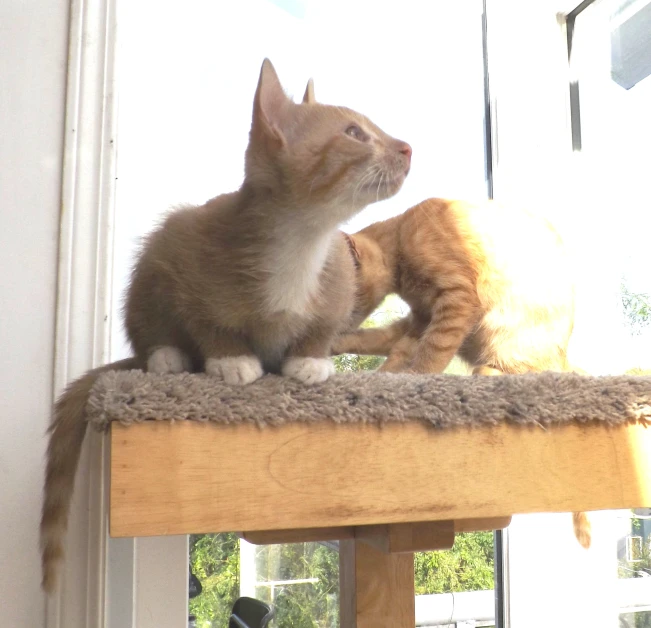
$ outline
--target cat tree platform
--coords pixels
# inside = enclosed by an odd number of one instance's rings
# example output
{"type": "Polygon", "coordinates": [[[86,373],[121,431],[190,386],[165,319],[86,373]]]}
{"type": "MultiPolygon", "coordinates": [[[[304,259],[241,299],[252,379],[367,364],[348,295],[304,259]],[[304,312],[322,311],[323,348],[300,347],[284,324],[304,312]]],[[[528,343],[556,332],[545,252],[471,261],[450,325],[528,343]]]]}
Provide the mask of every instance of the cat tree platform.
{"type": "Polygon", "coordinates": [[[651,502],[651,377],[583,377],[571,374],[542,374],[493,378],[375,374],[338,375],[312,388],[271,375],[245,388],[232,388],[203,375],[160,376],[134,371],[102,374],[89,399],[89,420],[99,429],[111,429],[110,533],[117,537],[236,531],[255,544],[340,539],[341,627],[414,628],[413,551],[450,548],[456,532],[504,528],[512,514],[645,507],[651,502]]]}

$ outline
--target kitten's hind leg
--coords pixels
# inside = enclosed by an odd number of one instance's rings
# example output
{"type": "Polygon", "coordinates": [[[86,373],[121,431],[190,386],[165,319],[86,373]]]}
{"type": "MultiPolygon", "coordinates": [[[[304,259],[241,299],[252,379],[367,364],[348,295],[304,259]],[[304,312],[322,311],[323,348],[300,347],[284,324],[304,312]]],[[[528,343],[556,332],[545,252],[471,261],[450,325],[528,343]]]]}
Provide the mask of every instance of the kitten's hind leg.
{"type": "Polygon", "coordinates": [[[147,371],[152,373],[161,374],[175,374],[183,372],[192,372],[192,362],[189,356],[175,346],[161,346],[155,348],[151,353],[147,361],[147,371]]]}

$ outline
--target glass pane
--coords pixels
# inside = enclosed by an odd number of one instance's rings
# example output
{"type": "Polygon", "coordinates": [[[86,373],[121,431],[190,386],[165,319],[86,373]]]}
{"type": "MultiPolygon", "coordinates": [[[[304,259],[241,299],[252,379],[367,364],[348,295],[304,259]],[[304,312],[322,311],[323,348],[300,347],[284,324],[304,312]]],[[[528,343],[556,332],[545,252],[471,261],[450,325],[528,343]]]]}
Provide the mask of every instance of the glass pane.
{"type": "Polygon", "coordinates": [[[621,628],[642,628],[651,627],[651,508],[640,508],[629,511],[622,511],[618,513],[617,547],[618,567],[618,588],[621,628]]]}
{"type": "Polygon", "coordinates": [[[336,628],[339,624],[339,557],[336,544],[302,543],[253,547],[255,562],[255,597],[274,605],[276,612],[276,618],[273,625],[277,627],[286,626],[329,628],[336,628]]]}
{"type": "Polygon", "coordinates": [[[614,280],[613,290],[618,312],[612,320],[609,335],[618,337],[618,345],[608,348],[613,372],[651,373],[651,276],[648,257],[648,235],[651,230],[651,191],[649,187],[649,173],[651,169],[651,40],[651,2],[645,1],[600,0],[577,17],[572,51],[575,74],[577,78],[581,124],[581,154],[577,157],[581,176],[577,183],[585,193],[585,202],[593,203],[595,219],[604,226],[602,243],[591,242],[593,250],[607,245],[607,258],[614,280]]]}

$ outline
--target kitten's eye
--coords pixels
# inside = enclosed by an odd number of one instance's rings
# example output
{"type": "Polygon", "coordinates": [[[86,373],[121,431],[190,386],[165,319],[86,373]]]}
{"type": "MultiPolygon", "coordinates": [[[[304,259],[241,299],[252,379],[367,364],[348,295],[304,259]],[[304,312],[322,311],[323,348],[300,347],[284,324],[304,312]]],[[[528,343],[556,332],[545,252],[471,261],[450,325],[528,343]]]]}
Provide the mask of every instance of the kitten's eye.
{"type": "Polygon", "coordinates": [[[345,133],[351,137],[359,141],[367,141],[368,137],[362,130],[359,126],[353,124],[346,128],[345,133]]]}

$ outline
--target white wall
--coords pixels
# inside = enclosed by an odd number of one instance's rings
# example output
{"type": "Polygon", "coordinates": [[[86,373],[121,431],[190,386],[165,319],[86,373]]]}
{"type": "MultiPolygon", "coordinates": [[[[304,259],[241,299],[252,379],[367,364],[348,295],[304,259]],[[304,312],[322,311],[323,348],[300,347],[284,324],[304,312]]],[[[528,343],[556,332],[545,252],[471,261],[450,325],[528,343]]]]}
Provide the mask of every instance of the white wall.
{"type": "Polygon", "coordinates": [[[44,625],[44,598],[40,590],[40,565],[37,545],[43,471],[44,434],[52,401],[53,350],[57,256],[68,32],[68,3],[64,0],[3,0],[0,6],[0,183],[0,409],[0,625],[14,628],[37,628],[44,625]]]}

